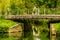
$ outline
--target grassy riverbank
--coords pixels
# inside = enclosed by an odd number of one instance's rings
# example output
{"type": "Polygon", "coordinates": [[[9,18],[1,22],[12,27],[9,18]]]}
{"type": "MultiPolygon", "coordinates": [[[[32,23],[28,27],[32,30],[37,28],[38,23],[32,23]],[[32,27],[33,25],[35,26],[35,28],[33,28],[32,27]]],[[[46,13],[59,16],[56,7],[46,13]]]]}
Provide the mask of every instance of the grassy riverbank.
{"type": "MultiPolygon", "coordinates": [[[[15,22],[10,20],[0,19],[0,32],[7,32],[8,31],[8,27],[9,28],[19,23],[17,22],[15,22]]],[[[49,20],[43,19],[38,19],[40,20],[36,20],[34,23],[35,27],[38,27],[39,29],[39,31],[44,32],[49,31],[48,24],[49,20]]],[[[54,23],[54,28],[55,26],[56,30],[60,30],[60,26],[59,28],[60,24],[60,23],[54,23]]],[[[32,26],[33,26],[33,25],[32,24],[32,26]]]]}
{"type": "Polygon", "coordinates": [[[0,19],[0,32],[7,32],[10,27],[12,27],[12,26],[17,24],[17,22],[14,22],[10,20],[0,19]]]}
{"type": "Polygon", "coordinates": [[[16,24],[18,23],[16,22],[14,22],[10,20],[6,20],[2,19],[0,21],[0,27],[10,27],[16,24]]]}

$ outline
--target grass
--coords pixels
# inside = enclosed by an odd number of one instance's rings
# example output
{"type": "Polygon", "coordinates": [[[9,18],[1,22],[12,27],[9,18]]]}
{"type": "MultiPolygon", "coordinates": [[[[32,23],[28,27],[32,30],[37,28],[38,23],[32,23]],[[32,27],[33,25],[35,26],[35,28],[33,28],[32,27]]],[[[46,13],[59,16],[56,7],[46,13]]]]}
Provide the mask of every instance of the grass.
{"type": "Polygon", "coordinates": [[[16,38],[1,38],[1,40],[16,40],[16,38]]]}
{"type": "Polygon", "coordinates": [[[0,19],[0,27],[10,27],[16,24],[18,23],[16,22],[14,22],[10,20],[0,19]]]}
{"type": "Polygon", "coordinates": [[[60,31],[60,23],[55,23],[54,25],[55,29],[60,31]]]}

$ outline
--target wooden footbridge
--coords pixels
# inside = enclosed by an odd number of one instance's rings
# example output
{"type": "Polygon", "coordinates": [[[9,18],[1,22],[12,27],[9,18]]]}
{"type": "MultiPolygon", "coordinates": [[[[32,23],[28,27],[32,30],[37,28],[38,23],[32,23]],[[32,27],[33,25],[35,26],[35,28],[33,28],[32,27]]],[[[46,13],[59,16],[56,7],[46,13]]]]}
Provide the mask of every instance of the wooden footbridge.
{"type": "MultiPolygon", "coordinates": [[[[23,13],[20,13],[20,9],[19,12],[17,9],[16,13],[12,13],[11,11],[8,11],[4,13],[4,18],[7,19],[60,19],[60,14],[59,16],[60,10],[60,8],[49,8],[49,9],[43,8],[43,14],[40,13],[40,10],[36,9],[38,10],[34,12],[36,13],[33,13],[34,9],[33,9],[31,14],[29,14],[30,11],[28,9],[26,13],[21,12],[23,13]],[[47,13],[50,9],[51,12],[51,14],[48,13],[47,15],[47,13]],[[47,10],[48,10],[48,11],[47,12],[47,10]],[[57,13],[57,11],[58,11],[58,12],[57,13]],[[14,14],[14,15],[13,16],[13,14],[14,14]]],[[[1,12],[0,15],[1,18],[3,16],[1,12]]]]}
{"type": "Polygon", "coordinates": [[[4,19],[60,19],[60,15],[8,15],[4,17],[6,18],[4,19]]]}
{"type": "MultiPolygon", "coordinates": [[[[4,18],[9,20],[20,20],[20,19],[50,19],[53,20],[53,19],[60,20],[60,15],[55,15],[55,14],[52,14],[52,15],[46,14],[44,13],[44,14],[26,14],[26,15],[20,15],[20,14],[19,15],[16,14],[16,15],[13,15],[10,13],[8,15],[5,13],[4,18]]],[[[28,31],[28,28],[29,28],[30,31],[32,28],[31,28],[31,24],[30,23],[27,23],[28,22],[24,23],[25,26],[29,26],[29,27],[24,27],[27,28],[28,31]],[[30,26],[29,25],[30,25],[30,26]]],[[[3,15],[0,15],[1,18],[3,15]]]]}
{"type": "MultiPolygon", "coordinates": [[[[52,20],[56,19],[54,20],[60,20],[60,15],[54,15],[56,14],[50,15],[44,15],[46,14],[42,15],[32,15],[26,14],[28,15],[8,15],[3,18],[10,20],[14,20],[17,19],[15,20],[24,19],[54,19],[52,20]]],[[[56,33],[52,28],[51,30],[52,34],[56,34],[56,33]]],[[[31,25],[27,23],[27,24],[24,25],[31,25]]],[[[52,26],[53,28],[55,27],[53,26],[52,26]]],[[[53,24],[49,23],[52,24],[50,26],[53,24]]],[[[29,28],[30,28],[30,27],[29,26],[29,28]]],[[[51,33],[50,32],[50,34],[51,34],[51,33]]]]}

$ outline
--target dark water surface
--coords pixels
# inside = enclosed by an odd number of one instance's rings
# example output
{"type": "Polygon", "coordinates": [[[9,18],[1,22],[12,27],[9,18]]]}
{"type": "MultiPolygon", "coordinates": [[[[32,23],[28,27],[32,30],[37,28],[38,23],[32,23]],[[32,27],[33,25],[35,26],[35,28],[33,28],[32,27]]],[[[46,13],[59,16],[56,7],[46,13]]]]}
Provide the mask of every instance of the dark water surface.
{"type": "Polygon", "coordinates": [[[53,36],[49,37],[50,36],[44,33],[43,35],[43,33],[38,36],[33,35],[33,33],[31,32],[23,32],[25,33],[21,32],[17,32],[15,33],[0,33],[0,40],[60,40],[60,37],[53,36]]]}

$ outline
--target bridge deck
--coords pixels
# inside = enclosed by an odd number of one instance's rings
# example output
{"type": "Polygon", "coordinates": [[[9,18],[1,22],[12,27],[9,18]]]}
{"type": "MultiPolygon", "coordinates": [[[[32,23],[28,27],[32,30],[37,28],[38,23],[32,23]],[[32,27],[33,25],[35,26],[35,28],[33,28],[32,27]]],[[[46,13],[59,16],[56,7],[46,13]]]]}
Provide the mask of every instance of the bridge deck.
{"type": "Polygon", "coordinates": [[[54,19],[56,18],[59,19],[60,17],[60,15],[9,15],[4,17],[6,18],[4,19],[38,19],[43,18],[52,19],[50,18],[54,19]]]}

